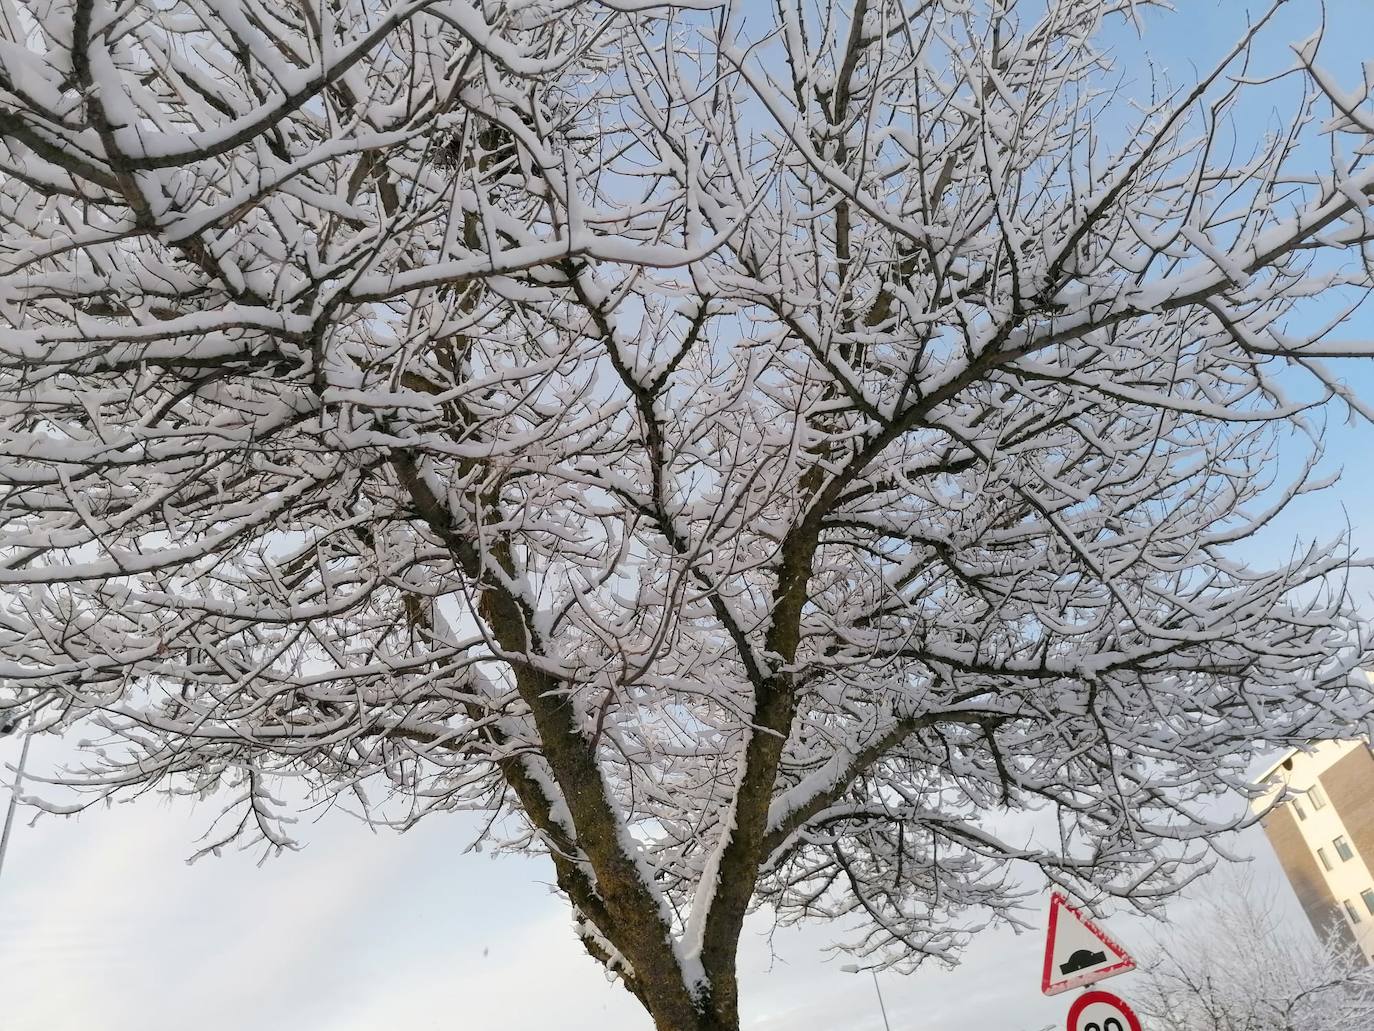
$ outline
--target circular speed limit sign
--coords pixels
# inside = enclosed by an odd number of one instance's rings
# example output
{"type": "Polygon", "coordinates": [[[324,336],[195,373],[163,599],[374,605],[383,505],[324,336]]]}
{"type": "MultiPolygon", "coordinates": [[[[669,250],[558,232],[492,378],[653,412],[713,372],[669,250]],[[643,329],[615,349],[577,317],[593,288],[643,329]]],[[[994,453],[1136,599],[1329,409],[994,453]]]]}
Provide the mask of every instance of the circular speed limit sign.
{"type": "Polygon", "coordinates": [[[1068,1031],[1142,1031],[1142,1026],[1138,1017],[1122,999],[1106,991],[1089,991],[1078,997],[1069,1011],[1067,1023],[1068,1031]]]}

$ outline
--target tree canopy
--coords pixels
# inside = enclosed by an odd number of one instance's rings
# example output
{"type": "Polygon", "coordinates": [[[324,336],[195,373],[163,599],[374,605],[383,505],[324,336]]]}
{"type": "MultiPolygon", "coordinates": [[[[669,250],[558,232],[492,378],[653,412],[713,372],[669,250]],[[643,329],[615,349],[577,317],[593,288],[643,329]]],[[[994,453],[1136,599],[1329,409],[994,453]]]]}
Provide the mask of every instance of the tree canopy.
{"type": "Polygon", "coordinates": [[[1242,551],[1296,496],[1319,485],[1323,411],[1366,412],[1324,361],[1374,352],[1340,333],[1372,284],[1374,109],[1368,87],[1319,70],[1319,36],[1296,45],[1281,72],[1296,98],[1270,134],[1239,139],[1226,117],[1261,75],[1248,64],[1260,17],[1210,72],[1183,86],[1120,81],[1100,40],[1147,8],[1130,0],[782,0],[770,5],[685,0],[119,0],[0,0],[0,714],[37,732],[79,736],[85,761],[59,778],[98,797],[155,786],[224,799],[216,841],[289,846],[287,782],[403,827],[432,812],[480,811],[499,846],[547,853],[586,948],[633,992],[662,1031],[724,1031],[738,1027],[735,949],[749,907],[766,904],[783,920],[838,919],[863,963],[907,967],[954,950],[987,921],[1018,921],[1023,867],[1081,897],[1156,902],[1201,870],[1219,823],[1207,799],[1238,787],[1257,747],[1349,733],[1371,708],[1355,672],[1371,653],[1343,581],[1350,563],[1340,538],[1258,567],[1242,551]]]}
{"type": "Polygon", "coordinates": [[[1325,1031],[1363,1031],[1374,1019],[1374,971],[1351,935],[1336,926],[1320,939],[1291,917],[1286,921],[1274,898],[1255,888],[1248,877],[1232,874],[1213,881],[1190,923],[1160,942],[1144,971],[1145,981],[1137,995],[1139,1016],[1159,1031],[1297,1031],[1302,1028],[1321,1028],[1325,1031]]]}

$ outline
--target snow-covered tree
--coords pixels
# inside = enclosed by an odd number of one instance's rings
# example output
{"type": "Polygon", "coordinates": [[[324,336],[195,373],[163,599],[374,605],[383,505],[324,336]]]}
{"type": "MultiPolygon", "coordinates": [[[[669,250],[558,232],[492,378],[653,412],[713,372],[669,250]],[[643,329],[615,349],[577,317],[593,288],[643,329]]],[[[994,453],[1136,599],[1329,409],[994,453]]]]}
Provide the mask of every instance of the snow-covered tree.
{"type": "Polygon", "coordinates": [[[1374,1025],[1374,972],[1358,948],[1335,933],[1320,941],[1304,926],[1282,920],[1273,897],[1255,889],[1248,878],[1232,876],[1210,885],[1208,895],[1182,929],[1161,937],[1157,954],[1142,966],[1146,983],[1132,992],[1132,1000],[1145,1025],[1158,1031],[1362,1031],[1374,1025]]]}
{"type": "Polygon", "coordinates": [[[1090,900],[1110,895],[1148,906],[1194,876],[1219,829],[1206,800],[1238,785],[1254,748],[1346,732],[1370,707],[1350,672],[1371,658],[1344,590],[1344,543],[1304,546],[1272,568],[1247,565],[1240,549],[1317,480],[1324,404],[1364,411],[1322,360],[1371,351],[1338,333],[1371,285],[1374,110],[1368,88],[1318,70],[1318,38],[1296,45],[1287,68],[1249,68],[1262,17],[1195,85],[1122,83],[1096,40],[1127,31],[1139,0],[778,0],[777,5],[666,0],[0,0],[0,651],[4,716],[84,743],[85,763],[58,776],[98,797],[155,787],[225,800],[216,838],[287,847],[291,805],[307,790],[403,827],[432,812],[483,812],[494,845],[546,853],[588,951],[626,985],[663,1031],[737,1028],[736,946],[749,908],[766,904],[781,920],[838,919],[861,963],[902,967],[952,954],[977,926],[1019,919],[1019,868],[1090,900]],[[1227,112],[1270,71],[1292,87],[1290,118],[1242,139],[1227,112]]]}

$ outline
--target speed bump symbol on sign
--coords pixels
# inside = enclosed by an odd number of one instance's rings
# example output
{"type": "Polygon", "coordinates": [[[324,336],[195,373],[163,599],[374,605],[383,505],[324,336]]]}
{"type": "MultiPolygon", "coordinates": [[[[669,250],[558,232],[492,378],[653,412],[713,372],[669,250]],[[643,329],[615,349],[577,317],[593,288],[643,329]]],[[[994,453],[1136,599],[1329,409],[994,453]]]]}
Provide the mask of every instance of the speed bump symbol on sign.
{"type": "MultiPolygon", "coordinates": [[[[1042,991],[1047,995],[1053,995],[1135,969],[1135,962],[1126,951],[1092,920],[1069,904],[1066,897],[1056,891],[1051,897],[1042,979],[1042,991]]],[[[1114,1028],[1100,1028],[1096,1031],[1118,1031],[1114,1028]]]]}

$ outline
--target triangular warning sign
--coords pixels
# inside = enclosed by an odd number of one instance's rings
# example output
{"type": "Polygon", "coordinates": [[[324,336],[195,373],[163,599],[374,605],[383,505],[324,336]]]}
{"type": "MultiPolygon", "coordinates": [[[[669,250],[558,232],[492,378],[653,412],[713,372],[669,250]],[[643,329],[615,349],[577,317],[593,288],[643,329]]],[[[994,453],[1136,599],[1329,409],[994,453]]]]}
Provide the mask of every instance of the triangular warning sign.
{"type": "Polygon", "coordinates": [[[1135,963],[1125,950],[1082,914],[1069,905],[1065,896],[1054,892],[1051,901],[1042,985],[1043,994],[1052,995],[1101,980],[1134,969],[1135,963]]]}

